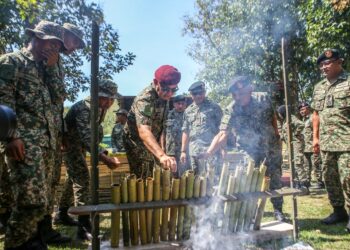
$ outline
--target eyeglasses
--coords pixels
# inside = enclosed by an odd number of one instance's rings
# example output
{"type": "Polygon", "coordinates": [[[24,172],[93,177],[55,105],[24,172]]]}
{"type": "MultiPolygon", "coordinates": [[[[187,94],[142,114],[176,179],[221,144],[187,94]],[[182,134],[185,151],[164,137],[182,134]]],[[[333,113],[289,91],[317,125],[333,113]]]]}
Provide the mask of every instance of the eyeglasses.
{"type": "Polygon", "coordinates": [[[161,86],[161,91],[164,92],[170,92],[174,93],[178,91],[180,89],[178,87],[172,88],[165,86],[161,86]]]}
{"type": "Polygon", "coordinates": [[[331,64],[335,61],[337,60],[335,59],[331,60],[327,60],[320,62],[319,67],[320,69],[326,66],[332,65],[331,64]]]}
{"type": "Polygon", "coordinates": [[[203,91],[199,91],[201,92],[191,92],[192,97],[193,96],[201,95],[205,92],[203,91]]]}

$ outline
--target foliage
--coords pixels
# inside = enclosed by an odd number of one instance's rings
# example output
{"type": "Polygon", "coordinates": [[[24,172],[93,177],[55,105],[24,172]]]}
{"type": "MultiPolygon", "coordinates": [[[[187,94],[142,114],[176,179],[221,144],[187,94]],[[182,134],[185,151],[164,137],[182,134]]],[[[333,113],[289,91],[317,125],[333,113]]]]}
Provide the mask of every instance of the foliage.
{"type": "Polygon", "coordinates": [[[91,21],[96,19],[100,24],[100,55],[102,59],[100,70],[101,77],[111,78],[112,75],[126,69],[130,65],[132,65],[135,55],[129,52],[123,55],[119,46],[119,37],[117,31],[113,29],[112,25],[107,23],[103,19],[103,11],[94,3],[89,4],[84,0],[14,0],[8,1],[4,0],[0,0],[0,8],[2,11],[0,14],[0,52],[3,53],[12,51],[19,48],[25,42],[24,29],[28,27],[33,28],[37,22],[43,19],[53,21],[61,25],[67,21],[78,26],[84,31],[84,39],[87,45],[84,50],[80,50],[69,56],[63,56],[65,68],[65,81],[69,94],[68,100],[73,101],[77,94],[80,90],[85,91],[88,87],[89,77],[84,74],[81,67],[85,61],[90,61],[91,57],[91,21]]]}

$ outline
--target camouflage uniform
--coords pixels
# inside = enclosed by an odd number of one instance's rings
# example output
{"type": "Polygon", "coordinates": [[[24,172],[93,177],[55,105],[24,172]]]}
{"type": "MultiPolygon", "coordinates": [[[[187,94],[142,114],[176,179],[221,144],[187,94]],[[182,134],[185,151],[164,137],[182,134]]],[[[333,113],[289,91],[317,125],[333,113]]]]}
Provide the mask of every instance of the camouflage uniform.
{"type": "Polygon", "coordinates": [[[316,179],[317,183],[322,183],[322,178],[321,159],[320,154],[314,154],[313,151],[313,130],[312,115],[307,115],[309,116],[303,117],[304,124],[305,124],[303,133],[304,137],[305,144],[304,155],[304,168],[309,171],[308,172],[308,182],[311,183],[311,176],[312,170],[314,171],[314,175],[316,179]]]}
{"type": "Polygon", "coordinates": [[[153,134],[157,141],[159,141],[165,124],[168,110],[168,102],[159,98],[152,83],[151,86],[146,87],[135,99],[128,114],[127,122],[124,128],[124,142],[131,173],[135,174],[139,178],[145,178],[152,175],[153,171],[153,166],[156,164],[160,164],[158,160],[148,150],[143,143],[139,135],[137,126],[142,125],[146,125],[151,127],[152,134],[153,134]]]}
{"type": "MultiPolygon", "coordinates": [[[[74,104],[70,109],[66,115],[65,118],[66,129],[65,138],[67,142],[67,151],[64,155],[64,160],[66,164],[68,175],[68,180],[66,181],[73,183],[74,201],[75,206],[87,205],[90,201],[89,178],[89,172],[86,161],[85,162],[86,151],[90,152],[91,135],[90,120],[90,97],[85,99],[74,104]]],[[[102,123],[106,114],[106,110],[99,109],[99,117],[98,124],[102,123]]],[[[103,129],[101,125],[99,127],[99,142],[101,142],[103,137],[103,129]]]]}
{"type": "MultiPolygon", "coordinates": [[[[292,143],[294,158],[294,163],[296,174],[295,172],[295,177],[294,181],[301,184],[306,185],[308,188],[309,184],[309,180],[308,178],[309,174],[309,170],[304,167],[304,153],[305,143],[303,133],[304,128],[304,124],[296,117],[292,114],[291,118],[292,140],[291,144],[292,143]]],[[[283,125],[282,130],[282,134],[281,139],[286,142],[287,142],[287,126],[286,121],[283,125]]]]}
{"type": "Polygon", "coordinates": [[[350,124],[350,77],[348,73],[342,72],[333,84],[326,79],[323,80],[316,85],[314,90],[313,97],[312,108],[318,112],[320,120],[320,146],[323,170],[323,175],[325,184],[330,202],[333,207],[340,207],[344,206],[344,193],[345,195],[346,205],[350,208],[350,124]]]}
{"type": "Polygon", "coordinates": [[[36,234],[37,228],[37,223],[43,219],[48,207],[48,195],[50,192],[50,188],[53,159],[53,150],[56,150],[55,126],[51,106],[51,99],[48,87],[44,82],[44,66],[34,61],[33,54],[26,49],[17,52],[6,54],[0,57],[0,103],[7,105],[16,111],[18,126],[15,137],[22,139],[25,149],[25,160],[20,162],[7,158],[9,170],[11,187],[13,189],[15,204],[8,223],[6,234],[5,243],[6,247],[16,247],[26,242],[36,234]]]}
{"type": "Polygon", "coordinates": [[[165,151],[167,155],[174,156],[176,160],[178,168],[176,174],[177,176],[181,176],[187,169],[186,164],[184,167],[180,162],[181,150],[182,132],[183,118],[184,112],[179,112],[174,109],[168,113],[165,132],[166,138],[166,140],[165,151]]]}
{"type": "MultiPolygon", "coordinates": [[[[220,123],[222,116],[222,111],[219,105],[216,104],[206,98],[202,103],[198,105],[194,103],[187,107],[184,113],[184,118],[182,129],[188,136],[190,163],[192,168],[195,172],[195,174],[201,174],[209,170],[197,159],[198,155],[206,151],[210,145],[213,139],[218,132],[220,123]]],[[[215,168],[217,164],[212,164],[217,160],[215,155],[213,158],[209,160],[209,165],[215,168]]],[[[216,168],[216,172],[220,171],[220,169],[216,168]]]]}
{"type": "Polygon", "coordinates": [[[116,123],[114,127],[113,128],[111,137],[112,147],[114,149],[118,152],[125,152],[124,144],[123,140],[124,128],[125,125],[124,125],[120,123],[116,123]]]}
{"type": "MultiPolygon", "coordinates": [[[[266,175],[270,177],[270,189],[273,190],[281,188],[282,184],[280,179],[282,174],[281,167],[282,160],[281,151],[281,146],[279,143],[279,139],[276,135],[273,126],[273,118],[275,113],[270,100],[264,95],[253,93],[249,104],[243,107],[235,103],[235,101],[228,105],[224,112],[223,117],[221,121],[220,130],[231,131],[236,138],[236,144],[239,150],[243,150],[254,159],[257,167],[265,158],[267,169],[266,175]]],[[[271,198],[271,201],[276,209],[282,210],[283,197],[271,198]]]]}

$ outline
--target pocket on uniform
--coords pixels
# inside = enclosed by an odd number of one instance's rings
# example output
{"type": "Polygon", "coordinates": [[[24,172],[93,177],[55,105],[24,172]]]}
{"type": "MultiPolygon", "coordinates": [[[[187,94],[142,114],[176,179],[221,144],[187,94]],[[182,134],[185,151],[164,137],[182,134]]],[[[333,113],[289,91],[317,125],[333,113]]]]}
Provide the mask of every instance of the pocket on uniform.
{"type": "Polygon", "coordinates": [[[338,91],[333,94],[334,98],[334,107],[337,108],[345,108],[350,107],[350,91],[347,87],[347,89],[342,91],[338,91]]]}
{"type": "Polygon", "coordinates": [[[320,94],[318,95],[314,95],[313,99],[314,105],[313,105],[315,110],[320,111],[324,110],[323,109],[326,95],[324,94],[320,94]]]}

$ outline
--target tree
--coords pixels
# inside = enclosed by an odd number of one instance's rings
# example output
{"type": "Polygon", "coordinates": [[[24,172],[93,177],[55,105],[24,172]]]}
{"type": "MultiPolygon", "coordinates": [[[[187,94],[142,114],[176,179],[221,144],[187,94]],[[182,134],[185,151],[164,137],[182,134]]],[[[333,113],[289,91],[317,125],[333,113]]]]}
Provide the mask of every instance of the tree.
{"type": "Polygon", "coordinates": [[[89,78],[82,70],[81,67],[85,61],[90,61],[91,57],[91,20],[95,19],[100,21],[100,53],[102,60],[100,71],[101,77],[111,78],[112,75],[126,69],[130,65],[132,65],[135,55],[129,52],[123,55],[119,46],[119,37],[117,31],[113,29],[112,25],[105,22],[103,18],[103,11],[93,2],[89,4],[84,0],[12,0],[8,1],[4,0],[0,0],[0,8],[2,11],[0,14],[0,53],[10,52],[22,46],[25,42],[24,29],[29,27],[32,28],[41,20],[50,20],[62,25],[64,22],[69,22],[78,26],[84,31],[84,39],[87,45],[84,50],[79,50],[69,57],[65,56],[62,57],[65,67],[65,82],[67,86],[68,96],[69,100],[73,101],[80,90],[84,91],[88,88],[89,78]]]}

